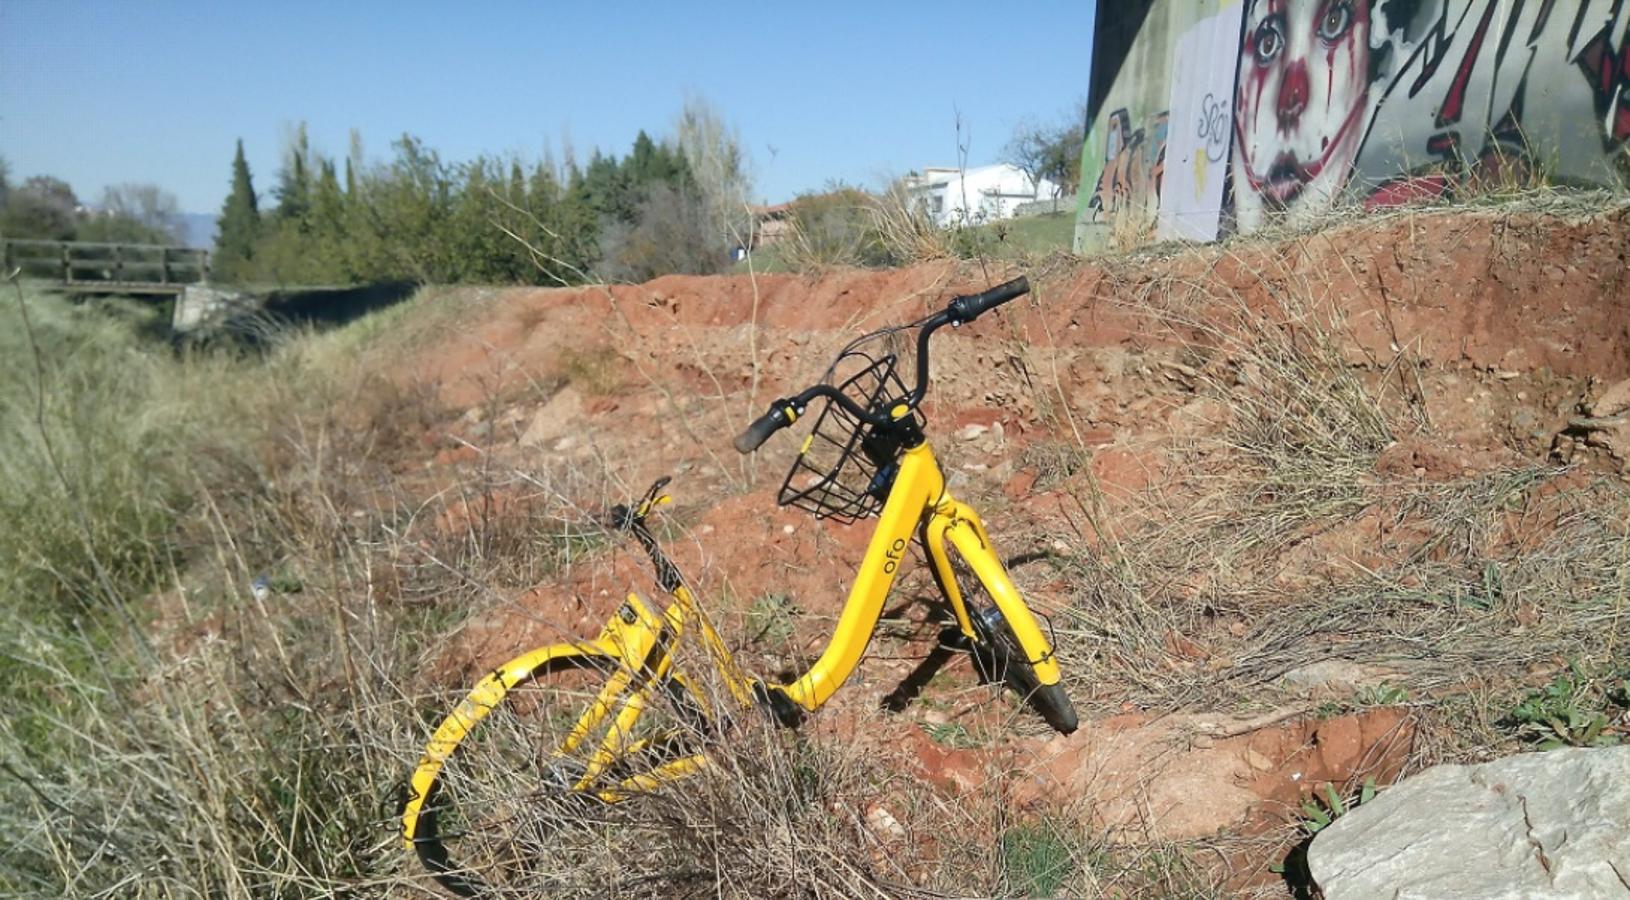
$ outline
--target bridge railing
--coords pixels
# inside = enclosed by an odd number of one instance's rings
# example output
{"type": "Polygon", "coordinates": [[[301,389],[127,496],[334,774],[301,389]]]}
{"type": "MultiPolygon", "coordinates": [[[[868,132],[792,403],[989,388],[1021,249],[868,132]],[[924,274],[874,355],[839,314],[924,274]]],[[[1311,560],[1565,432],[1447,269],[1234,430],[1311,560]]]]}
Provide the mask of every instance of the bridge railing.
{"type": "Polygon", "coordinates": [[[87,291],[173,293],[185,285],[207,282],[210,274],[210,252],[204,249],[148,244],[29,240],[0,240],[0,264],[6,274],[20,268],[23,276],[52,279],[65,286],[87,291]]]}

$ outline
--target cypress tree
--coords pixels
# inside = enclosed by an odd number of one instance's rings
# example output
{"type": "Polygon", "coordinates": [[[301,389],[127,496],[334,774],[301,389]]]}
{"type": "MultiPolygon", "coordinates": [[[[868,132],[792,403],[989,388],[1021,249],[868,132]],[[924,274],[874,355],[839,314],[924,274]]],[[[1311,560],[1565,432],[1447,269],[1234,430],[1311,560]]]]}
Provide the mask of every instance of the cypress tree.
{"type": "Polygon", "coordinates": [[[361,134],[354,127],[349,133],[345,172],[345,192],[348,203],[354,203],[358,198],[358,191],[365,176],[364,155],[361,134]]]}
{"type": "Polygon", "coordinates": [[[278,202],[276,213],[279,220],[292,220],[303,225],[310,210],[310,200],[312,181],[309,164],[309,146],[305,123],[301,122],[286,151],[284,167],[279,171],[279,182],[275,192],[278,202]]]}
{"type": "Polygon", "coordinates": [[[623,166],[613,157],[606,157],[596,149],[582,175],[581,181],[574,185],[573,193],[590,209],[597,215],[631,223],[634,216],[634,200],[629,189],[628,178],[623,166]]]}
{"type": "Polygon", "coordinates": [[[526,181],[519,160],[511,160],[508,193],[506,198],[509,203],[522,208],[526,208],[526,181]]]}
{"type": "Polygon", "coordinates": [[[245,158],[241,139],[238,139],[232,169],[232,189],[217,220],[216,256],[216,270],[226,277],[241,274],[243,266],[253,257],[255,244],[260,230],[260,218],[250,170],[245,158]]]}
{"type": "MultiPolygon", "coordinates": [[[[557,256],[571,268],[564,268],[560,275],[564,283],[575,283],[580,279],[571,269],[586,272],[598,261],[598,248],[601,220],[596,205],[596,199],[589,175],[572,163],[568,163],[566,173],[566,186],[552,217],[556,233],[561,237],[557,256]]],[[[591,169],[600,161],[597,153],[591,164],[591,169]]],[[[611,174],[615,175],[616,169],[615,163],[609,163],[611,174]]]]}
{"type": "Polygon", "coordinates": [[[318,161],[319,173],[312,200],[312,218],[315,229],[328,237],[339,237],[343,231],[342,219],[344,204],[344,199],[332,160],[322,159],[318,161]]]}
{"type": "Polygon", "coordinates": [[[334,284],[348,282],[350,275],[346,263],[346,246],[349,240],[345,218],[345,197],[341,190],[333,160],[318,159],[319,174],[313,191],[308,255],[312,262],[311,278],[321,283],[334,284]]]}
{"type": "Polygon", "coordinates": [[[653,180],[660,179],[663,166],[658,147],[643,129],[638,132],[629,156],[623,161],[623,167],[629,181],[636,185],[643,186],[653,180]]]}

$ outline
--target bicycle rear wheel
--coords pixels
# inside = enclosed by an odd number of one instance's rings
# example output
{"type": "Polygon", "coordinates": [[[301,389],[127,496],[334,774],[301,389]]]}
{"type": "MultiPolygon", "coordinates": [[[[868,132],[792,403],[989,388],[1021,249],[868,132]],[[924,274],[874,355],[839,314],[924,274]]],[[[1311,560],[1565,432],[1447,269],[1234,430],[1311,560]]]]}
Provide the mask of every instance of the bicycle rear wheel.
{"type": "Polygon", "coordinates": [[[662,722],[674,721],[664,710],[651,710],[628,737],[629,753],[594,782],[579,790],[599,735],[589,737],[568,753],[559,750],[620,661],[600,652],[554,658],[512,687],[457,745],[436,774],[416,818],[413,846],[422,864],[443,887],[460,896],[486,898],[573,895],[596,873],[635,871],[628,850],[632,804],[607,802],[601,792],[625,778],[656,767],[683,751],[673,746],[683,730],[656,731],[662,722]]]}
{"type": "Polygon", "coordinates": [[[1040,714],[1051,727],[1063,734],[1073,733],[1078,728],[1078,718],[1072,703],[1060,684],[1043,685],[1017,637],[987,589],[955,547],[948,546],[946,550],[978,641],[972,649],[973,660],[982,677],[993,683],[1005,683],[1025,702],[1040,714]]]}

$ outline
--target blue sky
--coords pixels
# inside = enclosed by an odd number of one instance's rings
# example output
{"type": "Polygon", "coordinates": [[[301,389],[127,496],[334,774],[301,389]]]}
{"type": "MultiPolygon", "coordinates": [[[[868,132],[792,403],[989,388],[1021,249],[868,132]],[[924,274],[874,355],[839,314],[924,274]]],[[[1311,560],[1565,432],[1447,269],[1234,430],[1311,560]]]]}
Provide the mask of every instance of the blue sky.
{"type": "Polygon", "coordinates": [[[452,161],[490,152],[532,159],[568,140],[583,160],[594,147],[625,154],[638,130],[666,133],[689,90],[707,98],[739,129],[762,199],[780,201],[834,179],[870,186],[914,168],[956,163],[958,112],[968,133],[970,165],[994,161],[1017,124],[1026,119],[1057,120],[1087,91],[1095,0],[1060,3],[885,2],[636,4],[347,2],[273,3],[0,0],[0,150],[15,181],[33,174],[56,174],[93,202],[106,184],[155,181],[175,193],[188,212],[216,212],[228,188],[233,142],[243,138],[258,191],[269,189],[286,134],[303,119],[317,150],[341,158],[350,128],[360,129],[369,158],[383,158],[395,137],[410,131],[452,161]]]}

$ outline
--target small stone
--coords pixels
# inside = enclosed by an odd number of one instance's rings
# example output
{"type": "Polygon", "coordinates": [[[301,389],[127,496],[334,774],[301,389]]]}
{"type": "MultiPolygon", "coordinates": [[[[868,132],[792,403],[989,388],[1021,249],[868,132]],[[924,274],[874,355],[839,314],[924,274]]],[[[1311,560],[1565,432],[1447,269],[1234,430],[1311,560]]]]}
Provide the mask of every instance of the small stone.
{"type": "Polygon", "coordinates": [[[1274,768],[1273,762],[1266,756],[1260,752],[1252,748],[1247,748],[1244,754],[1245,761],[1254,769],[1261,771],[1268,771],[1274,768]]]}
{"type": "Polygon", "coordinates": [[[788,524],[783,526],[782,530],[784,534],[790,535],[795,534],[796,528],[793,524],[788,524]]]}
{"type": "Polygon", "coordinates": [[[991,430],[989,427],[981,424],[974,423],[967,425],[956,431],[954,436],[957,440],[966,442],[976,440],[991,430]]]}
{"type": "Polygon", "coordinates": [[[1210,735],[1198,734],[1192,737],[1190,742],[1192,747],[1196,749],[1212,749],[1215,745],[1215,740],[1210,735]]]}
{"type": "Polygon", "coordinates": [[[1607,387],[1591,406],[1590,411],[1591,415],[1597,417],[1607,417],[1630,409],[1630,379],[1625,379],[1607,387]]]}
{"type": "Polygon", "coordinates": [[[866,816],[866,823],[875,836],[886,841],[895,841],[904,839],[906,835],[905,829],[886,807],[879,804],[871,807],[866,816]]]}

